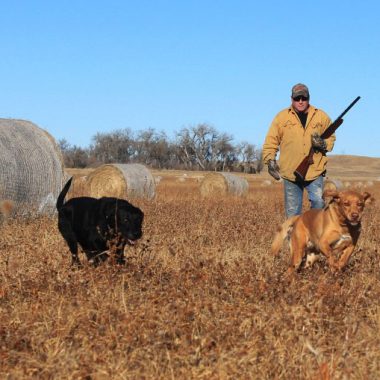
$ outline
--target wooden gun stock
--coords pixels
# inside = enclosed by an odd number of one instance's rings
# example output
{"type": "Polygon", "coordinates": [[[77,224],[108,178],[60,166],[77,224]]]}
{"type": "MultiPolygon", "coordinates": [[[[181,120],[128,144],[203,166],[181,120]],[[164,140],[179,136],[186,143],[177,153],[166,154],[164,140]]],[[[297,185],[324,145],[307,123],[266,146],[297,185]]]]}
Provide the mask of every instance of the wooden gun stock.
{"type": "Polygon", "coordinates": [[[294,172],[295,178],[296,176],[296,181],[304,181],[305,178],[309,167],[313,162],[313,160],[314,150],[311,148],[308,155],[305,157],[294,172]]]}
{"type": "MultiPolygon", "coordinates": [[[[294,172],[295,178],[296,176],[296,181],[304,181],[309,167],[313,162],[314,149],[311,146],[309,153],[302,161],[298,166],[294,172]]],[[[343,122],[343,117],[355,104],[360,98],[360,96],[358,96],[342,113],[326,130],[322,133],[321,138],[326,139],[330,137],[335,131],[343,122]]]]}

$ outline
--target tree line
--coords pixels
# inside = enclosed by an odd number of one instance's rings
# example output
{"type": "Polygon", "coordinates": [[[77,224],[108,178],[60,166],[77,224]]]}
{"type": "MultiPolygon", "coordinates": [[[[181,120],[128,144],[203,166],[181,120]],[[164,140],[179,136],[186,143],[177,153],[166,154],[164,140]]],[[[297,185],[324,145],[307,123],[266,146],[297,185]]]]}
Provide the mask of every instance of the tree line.
{"type": "Polygon", "coordinates": [[[68,140],[63,139],[58,142],[63,155],[65,166],[76,168],[94,167],[102,164],[113,163],[142,163],[152,168],[163,169],[207,170],[228,171],[239,171],[251,173],[261,172],[263,165],[261,151],[256,146],[245,141],[235,144],[231,135],[219,132],[213,127],[207,124],[199,124],[191,127],[184,128],[175,134],[174,139],[169,139],[164,132],[159,132],[151,128],[133,133],[131,129],[121,129],[106,133],[97,133],[92,139],[89,148],[84,148],[69,144],[68,140]]]}

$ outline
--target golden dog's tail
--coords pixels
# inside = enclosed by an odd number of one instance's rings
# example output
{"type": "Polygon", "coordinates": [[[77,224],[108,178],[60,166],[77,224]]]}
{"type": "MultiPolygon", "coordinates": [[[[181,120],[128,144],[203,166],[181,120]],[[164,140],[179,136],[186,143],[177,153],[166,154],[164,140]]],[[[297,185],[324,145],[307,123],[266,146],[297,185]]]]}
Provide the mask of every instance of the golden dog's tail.
{"type": "Polygon", "coordinates": [[[294,223],[298,220],[299,216],[300,215],[296,215],[289,218],[279,227],[277,232],[275,236],[271,247],[271,251],[273,255],[278,255],[281,250],[284,241],[290,234],[292,230],[294,223]]]}
{"type": "Polygon", "coordinates": [[[0,217],[3,219],[7,219],[10,215],[14,207],[14,205],[13,201],[9,200],[2,200],[4,201],[0,201],[0,217]]]}

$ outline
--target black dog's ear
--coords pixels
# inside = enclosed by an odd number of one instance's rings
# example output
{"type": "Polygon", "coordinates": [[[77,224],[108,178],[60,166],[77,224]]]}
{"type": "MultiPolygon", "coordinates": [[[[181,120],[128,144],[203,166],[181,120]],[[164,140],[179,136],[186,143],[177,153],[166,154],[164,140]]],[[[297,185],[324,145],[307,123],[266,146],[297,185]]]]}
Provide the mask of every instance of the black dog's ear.
{"type": "Polygon", "coordinates": [[[98,219],[98,226],[102,234],[108,233],[109,229],[114,229],[115,225],[115,209],[116,209],[115,205],[116,201],[112,199],[108,199],[102,198],[99,200],[98,219]]]}
{"type": "Polygon", "coordinates": [[[115,200],[109,201],[105,210],[105,214],[104,214],[109,224],[114,224],[115,222],[115,218],[117,211],[118,206],[118,202],[116,198],[115,200]]]}

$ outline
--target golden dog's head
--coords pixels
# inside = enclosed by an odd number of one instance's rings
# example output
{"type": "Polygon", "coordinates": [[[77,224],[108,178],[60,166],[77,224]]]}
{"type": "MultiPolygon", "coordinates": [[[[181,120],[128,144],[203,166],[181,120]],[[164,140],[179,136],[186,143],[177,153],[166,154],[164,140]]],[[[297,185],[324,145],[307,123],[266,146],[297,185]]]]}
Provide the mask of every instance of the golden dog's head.
{"type": "Polygon", "coordinates": [[[351,225],[354,226],[358,225],[360,223],[365,205],[366,205],[374,200],[368,192],[360,193],[356,191],[352,190],[339,191],[331,190],[326,190],[323,194],[323,198],[332,198],[331,202],[336,204],[336,209],[342,218],[351,225]]]}

